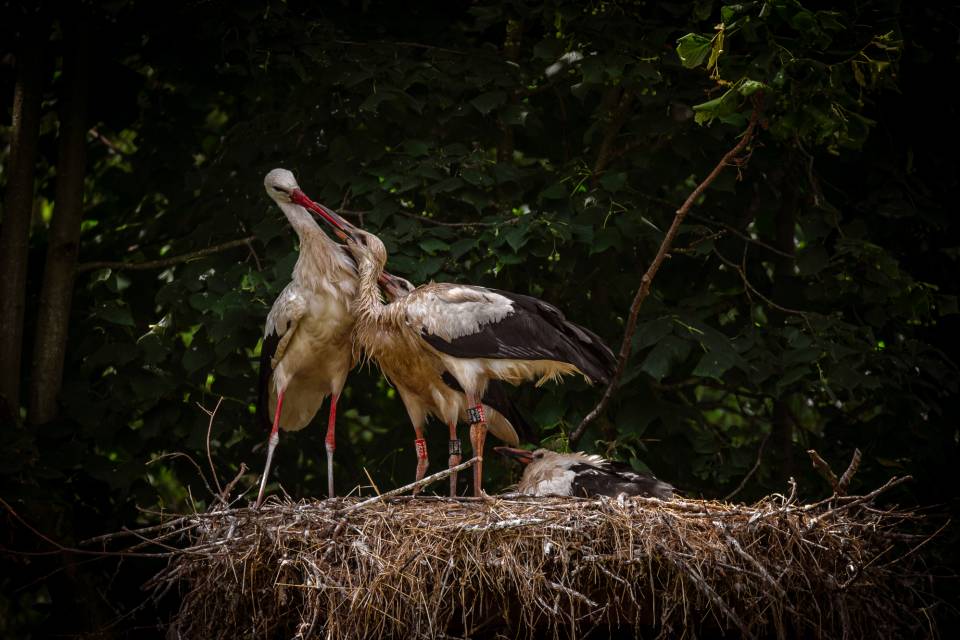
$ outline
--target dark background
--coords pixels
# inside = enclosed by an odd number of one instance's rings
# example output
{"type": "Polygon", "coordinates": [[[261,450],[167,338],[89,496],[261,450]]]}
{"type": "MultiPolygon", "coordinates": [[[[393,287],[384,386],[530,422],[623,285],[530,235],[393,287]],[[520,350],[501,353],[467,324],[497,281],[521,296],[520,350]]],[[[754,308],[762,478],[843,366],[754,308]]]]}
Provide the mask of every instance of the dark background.
{"type": "MultiPolygon", "coordinates": [[[[831,487],[812,470],[805,450],[816,449],[840,474],[857,447],[865,454],[852,490],[869,491],[896,474],[915,477],[890,499],[928,512],[932,528],[957,511],[956,331],[958,283],[956,101],[958,23],[951,9],[873,0],[855,4],[772,2],[487,2],[459,3],[155,2],[120,0],[102,3],[0,3],[0,94],[4,200],[0,233],[11,236],[15,183],[29,196],[25,250],[0,256],[7,280],[13,265],[26,265],[26,283],[6,289],[25,300],[24,332],[0,336],[22,351],[21,367],[0,363],[16,396],[6,398],[0,433],[0,497],[29,524],[64,545],[152,520],[148,511],[204,509],[211,496],[188,459],[162,456],[184,451],[205,467],[206,409],[224,399],[212,427],[212,457],[225,483],[245,461],[251,470],[239,486],[253,486],[262,467],[266,435],[254,427],[253,406],[262,322],[296,259],[295,235],[262,190],[262,175],[277,165],[293,170],[306,192],[383,237],[390,252],[390,270],[419,284],[434,279],[482,284],[543,297],[618,348],[631,299],[679,204],[737,140],[757,97],[763,105],[763,126],[746,164],[726,170],[695,206],[643,307],[621,390],[578,445],[653,471],[693,497],[724,498],[747,500],[786,489],[793,476],[803,499],[825,498],[831,487]],[[37,145],[23,156],[36,173],[32,186],[13,174],[11,114],[19,61],[34,60],[37,145]],[[248,237],[252,241],[187,262],[141,269],[95,267],[94,261],[145,263],[248,237]],[[45,275],[66,281],[72,297],[44,289],[45,275]],[[58,312],[66,336],[52,335],[58,312]]],[[[55,549],[4,508],[0,517],[0,636],[31,637],[92,633],[106,637],[151,632],[176,605],[176,593],[155,604],[140,588],[160,562],[93,558],[55,549]]],[[[382,490],[413,479],[412,431],[398,398],[373,368],[355,371],[340,404],[336,475],[339,492],[367,483],[365,467],[382,490]]],[[[568,435],[603,393],[571,378],[562,385],[518,389],[515,395],[538,430],[533,443],[565,449],[568,435]]],[[[312,428],[280,439],[273,478],[295,498],[324,495],[323,410],[312,428]]],[[[950,527],[926,553],[933,572],[952,577],[956,534],[950,527]]],[[[495,459],[488,466],[491,491],[515,479],[516,470],[495,459]]],[[[445,461],[446,429],[430,427],[434,471],[445,461]]],[[[941,595],[952,598],[953,578],[943,581],[941,595]]]]}

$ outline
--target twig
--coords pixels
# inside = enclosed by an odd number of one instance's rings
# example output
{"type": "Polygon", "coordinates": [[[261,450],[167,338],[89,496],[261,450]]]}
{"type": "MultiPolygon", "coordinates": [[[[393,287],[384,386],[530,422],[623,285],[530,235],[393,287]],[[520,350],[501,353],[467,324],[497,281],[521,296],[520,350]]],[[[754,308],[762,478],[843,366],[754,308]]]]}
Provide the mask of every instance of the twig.
{"type": "Polygon", "coordinates": [[[851,461],[847,469],[842,475],[836,487],[837,494],[841,496],[846,494],[853,477],[859,468],[862,457],[862,455],[859,449],[855,448],[851,461]]]}
{"type": "Polygon", "coordinates": [[[761,463],[763,453],[772,432],[768,432],[759,446],[757,456],[755,463],[748,473],[743,478],[736,488],[724,498],[724,501],[729,501],[743,489],[748,481],[755,473],[758,469],[761,463]]]}
{"type": "Polygon", "coordinates": [[[813,466],[817,471],[830,485],[835,495],[839,495],[838,490],[838,479],[828,464],[813,448],[807,451],[813,466]]]}
{"type": "Polygon", "coordinates": [[[185,458],[194,466],[202,480],[209,493],[216,496],[200,466],[190,455],[183,452],[171,452],[156,456],[156,457],[146,462],[147,466],[164,459],[172,459],[181,457],[185,458]]]}
{"type": "Polygon", "coordinates": [[[212,412],[197,403],[203,411],[207,413],[209,417],[207,434],[206,435],[206,451],[212,477],[217,490],[216,498],[217,496],[225,506],[227,504],[224,495],[224,491],[220,484],[216,470],[212,460],[211,449],[211,437],[212,427],[217,411],[225,397],[221,396],[212,412]]]}
{"type": "Polygon", "coordinates": [[[249,246],[256,236],[244,237],[195,251],[156,260],[140,262],[108,261],[96,261],[81,263],[77,266],[77,272],[80,273],[92,270],[107,268],[117,270],[147,270],[167,267],[242,246],[249,246]]]}
{"type": "Polygon", "coordinates": [[[747,128],[736,145],[725,154],[720,161],[701,183],[693,190],[675,214],[674,219],[663,240],[655,257],[641,279],[641,283],[631,305],[628,319],[620,349],[616,369],[602,397],[594,409],[587,414],[569,437],[570,446],[575,446],[587,428],[605,409],[618,385],[631,351],[633,333],[636,327],[639,310],[643,302],[650,292],[652,281],[668,253],[686,215],[703,193],[718,176],[726,166],[734,164],[737,156],[745,149],[752,139],[760,117],[761,103],[759,99],[754,102],[754,108],[747,128]]]}
{"type": "Polygon", "coordinates": [[[469,467],[476,463],[479,458],[475,457],[458,465],[426,477],[418,481],[389,491],[350,506],[342,510],[343,515],[350,513],[388,498],[410,491],[419,490],[435,482],[446,478],[453,474],[469,467]]]}
{"type": "Polygon", "coordinates": [[[909,474],[898,478],[896,476],[879,488],[865,495],[856,498],[842,505],[829,510],[817,516],[812,518],[806,527],[806,531],[810,531],[820,522],[838,513],[849,509],[858,505],[871,502],[879,495],[898,485],[913,479],[909,474]]]}
{"type": "Polygon", "coordinates": [[[222,502],[226,503],[232,491],[238,482],[243,476],[247,472],[248,468],[245,463],[241,462],[238,472],[234,478],[224,488],[221,494],[222,502]]]}
{"type": "Polygon", "coordinates": [[[807,312],[802,311],[781,306],[760,292],[748,279],[744,267],[726,258],[714,247],[713,252],[723,263],[737,272],[743,282],[746,289],[745,293],[749,296],[751,292],[772,308],[787,314],[805,316],[806,318],[807,312]]]}

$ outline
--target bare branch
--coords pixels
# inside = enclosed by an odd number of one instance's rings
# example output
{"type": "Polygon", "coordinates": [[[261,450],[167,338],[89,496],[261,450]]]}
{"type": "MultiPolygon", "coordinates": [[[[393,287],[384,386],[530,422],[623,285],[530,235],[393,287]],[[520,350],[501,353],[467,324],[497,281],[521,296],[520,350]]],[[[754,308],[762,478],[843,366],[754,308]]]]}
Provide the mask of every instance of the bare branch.
{"type": "Polygon", "coordinates": [[[654,259],[641,279],[641,283],[632,302],[615,371],[601,399],[596,406],[580,423],[570,436],[569,440],[572,447],[577,443],[589,425],[603,412],[617,387],[630,354],[632,337],[636,327],[639,310],[644,300],[649,294],[652,281],[666,257],[685,217],[701,195],[728,165],[740,165],[736,158],[747,148],[754,135],[761,111],[761,101],[757,99],[747,128],[736,145],[725,154],[720,161],[701,183],[692,191],[683,204],[676,212],[674,219],[663,240],[654,259]]]}
{"type": "Polygon", "coordinates": [[[758,449],[757,457],[755,463],[748,473],[743,478],[736,488],[724,498],[725,501],[729,501],[742,490],[750,479],[757,471],[761,463],[764,450],[770,438],[772,432],[768,432],[762,441],[758,449]]]}
{"type": "Polygon", "coordinates": [[[98,269],[107,268],[117,270],[147,270],[167,267],[242,246],[249,246],[256,236],[249,236],[183,254],[156,260],[140,262],[108,261],[97,261],[81,263],[77,268],[78,273],[98,269]]]}
{"type": "Polygon", "coordinates": [[[853,477],[859,468],[862,457],[861,451],[856,447],[853,454],[847,469],[842,475],[836,487],[837,494],[841,496],[846,494],[853,477]]]}
{"type": "Polygon", "coordinates": [[[838,479],[827,462],[814,450],[810,448],[807,452],[811,459],[813,466],[817,471],[831,486],[836,495],[838,492],[838,479]]]}
{"type": "Polygon", "coordinates": [[[346,508],[342,512],[344,515],[381,501],[385,499],[411,491],[417,491],[435,482],[446,478],[453,474],[469,467],[475,464],[479,458],[475,457],[467,461],[455,466],[431,475],[413,483],[394,489],[371,498],[352,505],[346,508]]]}

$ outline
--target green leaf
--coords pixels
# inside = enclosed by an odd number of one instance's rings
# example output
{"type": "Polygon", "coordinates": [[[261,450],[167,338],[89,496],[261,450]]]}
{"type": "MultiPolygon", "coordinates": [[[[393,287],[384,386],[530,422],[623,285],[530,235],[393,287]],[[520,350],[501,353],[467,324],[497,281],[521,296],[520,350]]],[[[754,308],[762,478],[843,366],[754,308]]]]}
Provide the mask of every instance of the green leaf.
{"type": "Polygon", "coordinates": [[[123,326],[136,326],[130,310],[122,300],[111,300],[102,302],[95,307],[94,315],[111,323],[123,326]]]}
{"type": "Polygon", "coordinates": [[[418,243],[419,247],[425,252],[432,255],[438,251],[446,251],[450,248],[449,244],[436,238],[427,238],[418,243]]]}
{"type": "Polygon", "coordinates": [[[736,356],[733,352],[715,351],[711,350],[706,352],[702,357],[693,372],[693,376],[708,377],[721,380],[724,373],[735,365],[737,360],[736,356]]]}
{"type": "Polygon", "coordinates": [[[658,342],[652,351],[647,355],[642,365],[642,369],[658,382],[671,373],[674,368],[685,360],[691,351],[691,342],[675,336],[667,336],[658,342]]]}
{"type": "Polygon", "coordinates": [[[482,94],[469,102],[481,113],[485,115],[497,107],[506,102],[506,93],[502,91],[493,91],[482,94]]]}
{"type": "Polygon", "coordinates": [[[713,39],[699,34],[689,33],[679,39],[676,50],[682,65],[687,68],[695,68],[702,64],[709,54],[712,46],[713,39]]]}

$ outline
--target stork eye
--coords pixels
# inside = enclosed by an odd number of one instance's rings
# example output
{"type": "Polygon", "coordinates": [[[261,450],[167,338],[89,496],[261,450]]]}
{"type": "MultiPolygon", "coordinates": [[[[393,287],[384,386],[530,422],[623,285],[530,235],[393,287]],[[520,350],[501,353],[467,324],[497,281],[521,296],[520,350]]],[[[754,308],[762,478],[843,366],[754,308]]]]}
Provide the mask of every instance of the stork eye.
{"type": "Polygon", "coordinates": [[[283,188],[276,186],[271,187],[276,191],[281,192],[285,192],[283,188]]]}

